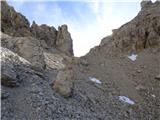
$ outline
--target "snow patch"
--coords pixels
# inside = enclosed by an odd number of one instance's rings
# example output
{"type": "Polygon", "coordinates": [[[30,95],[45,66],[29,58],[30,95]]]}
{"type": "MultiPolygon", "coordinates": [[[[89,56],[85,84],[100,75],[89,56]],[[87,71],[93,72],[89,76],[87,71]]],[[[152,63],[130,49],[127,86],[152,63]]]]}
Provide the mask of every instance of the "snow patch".
{"type": "Polygon", "coordinates": [[[101,84],[102,82],[96,78],[92,77],[89,77],[89,79],[93,82],[98,83],[96,84],[101,84]]]}
{"type": "Polygon", "coordinates": [[[127,97],[123,96],[119,96],[119,100],[126,103],[133,105],[136,103],[127,97]]]}
{"type": "Polygon", "coordinates": [[[132,55],[128,56],[129,59],[133,61],[135,61],[138,55],[134,54],[130,54],[132,55]]]}

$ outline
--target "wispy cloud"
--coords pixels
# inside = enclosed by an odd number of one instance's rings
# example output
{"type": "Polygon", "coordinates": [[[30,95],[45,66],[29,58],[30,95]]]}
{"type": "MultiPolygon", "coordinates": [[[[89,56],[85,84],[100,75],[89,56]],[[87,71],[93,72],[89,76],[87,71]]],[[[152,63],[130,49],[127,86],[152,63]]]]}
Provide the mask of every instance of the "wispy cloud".
{"type": "Polygon", "coordinates": [[[36,3],[35,7],[34,5],[35,9],[35,10],[31,12],[32,15],[34,19],[39,19],[42,15],[46,15],[47,14],[46,11],[47,8],[45,7],[47,7],[44,3],[40,2],[38,3],[36,3]]]}

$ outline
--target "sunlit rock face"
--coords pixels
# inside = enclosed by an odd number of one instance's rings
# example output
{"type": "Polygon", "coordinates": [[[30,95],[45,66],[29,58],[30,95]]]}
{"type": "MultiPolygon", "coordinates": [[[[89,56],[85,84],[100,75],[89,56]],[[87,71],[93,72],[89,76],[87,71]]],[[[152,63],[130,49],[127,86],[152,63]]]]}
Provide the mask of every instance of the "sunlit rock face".
{"type": "Polygon", "coordinates": [[[55,90],[61,95],[64,97],[70,97],[73,89],[74,81],[73,70],[71,69],[67,69],[69,68],[65,69],[60,71],[59,72],[57,76],[55,81],[54,82],[54,87],[53,85],[54,90],[55,90]]]}
{"type": "MultiPolygon", "coordinates": [[[[113,30],[113,34],[102,39],[100,46],[103,46],[103,48],[106,48],[106,52],[111,53],[109,54],[113,53],[128,52],[130,53],[133,52],[137,52],[150,47],[156,46],[160,46],[160,6],[160,2],[158,1],[157,0],[154,4],[150,1],[142,1],[141,4],[141,10],[135,18],[129,22],[121,26],[120,28],[113,30]]],[[[95,50],[98,50],[98,46],[97,49],[95,50]]]]}
{"type": "Polygon", "coordinates": [[[68,55],[74,56],[73,55],[73,48],[72,41],[73,43],[70,33],[68,32],[68,28],[67,25],[63,25],[58,27],[58,30],[57,30],[53,27],[48,26],[44,24],[39,26],[34,22],[33,23],[31,27],[31,32],[33,33],[34,37],[35,37],[40,40],[41,40],[41,42],[44,48],[56,48],[65,53],[68,55]]]}
{"type": "Polygon", "coordinates": [[[58,26],[58,30],[56,44],[57,48],[66,53],[69,55],[73,55],[73,50],[72,39],[70,33],[68,31],[67,25],[63,25],[59,27],[58,26]]]}

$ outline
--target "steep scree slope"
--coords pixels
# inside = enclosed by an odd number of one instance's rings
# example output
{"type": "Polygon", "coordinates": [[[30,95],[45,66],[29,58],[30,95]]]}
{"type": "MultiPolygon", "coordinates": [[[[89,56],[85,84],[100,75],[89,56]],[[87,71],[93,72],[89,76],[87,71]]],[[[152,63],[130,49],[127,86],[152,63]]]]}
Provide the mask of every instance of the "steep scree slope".
{"type": "Polygon", "coordinates": [[[84,120],[160,120],[160,82],[158,76],[160,73],[160,44],[159,25],[160,18],[159,16],[160,6],[159,2],[152,3],[151,1],[147,1],[141,3],[142,8],[138,15],[132,21],[113,31],[113,35],[103,39],[100,45],[92,49],[87,55],[80,58],[74,58],[72,55],[72,41],[66,25],[61,26],[58,31],[52,27],[44,25],[37,25],[34,21],[30,29],[24,17],[19,13],[18,13],[5,2],[1,2],[3,8],[2,11],[2,29],[1,38],[2,42],[1,55],[2,70],[1,79],[2,83],[1,90],[2,91],[1,98],[2,102],[1,109],[2,120],[84,120]],[[133,53],[139,55],[135,61],[130,60],[127,56],[133,53]],[[122,100],[123,96],[127,97],[132,100],[130,105],[122,100]],[[21,19],[23,23],[19,25],[17,20],[21,19]],[[62,97],[64,94],[72,97],[66,98],[62,97]],[[59,95],[55,89],[59,89],[59,95]],[[13,19],[16,15],[17,19],[13,19]]]}

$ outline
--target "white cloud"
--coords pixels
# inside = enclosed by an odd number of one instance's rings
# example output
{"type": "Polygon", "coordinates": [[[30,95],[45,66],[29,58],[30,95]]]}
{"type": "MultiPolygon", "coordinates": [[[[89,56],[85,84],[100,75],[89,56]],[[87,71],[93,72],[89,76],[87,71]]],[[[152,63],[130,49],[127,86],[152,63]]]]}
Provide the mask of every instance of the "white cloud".
{"type": "Polygon", "coordinates": [[[100,6],[100,1],[98,0],[94,0],[96,1],[92,2],[90,6],[93,10],[95,14],[98,14],[100,6]]]}
{"type": "Polygon", "coordinates": [[[34,13],[30,13],[33,15],[33,18],[37,19],[41,17],[41,16],[46,14],[46,5],[43,3],[40,2],[36,4],[35,8],[36,10],[32,12],[34,13]]]}
{"type": "MultiPolygon", "coordinates": [[[[107,24],[107,21],[110,23],[108,20],[108,15],[109,17],[112,13],[113,5],[115,4],[111,3],[108,3],[103,1],[97,0],[95,0],[95,2],[88,3],[89,6],[94,13],[95,14],[95,18],[94,20],[90,19],[90,23],[89,25],[85,25],[85,27],[82,27],[80,31],[73,31],[72,34],[73,38],[75,38],[74,41],[74,52],[76,56],[80,56],[86,54],[90,49],[99,44],[102,38],[112,33],[112,31],[113,25],[111,24],[107,24]]],[[[85,15],[84,17],[86,17],[85,15]]]]}

